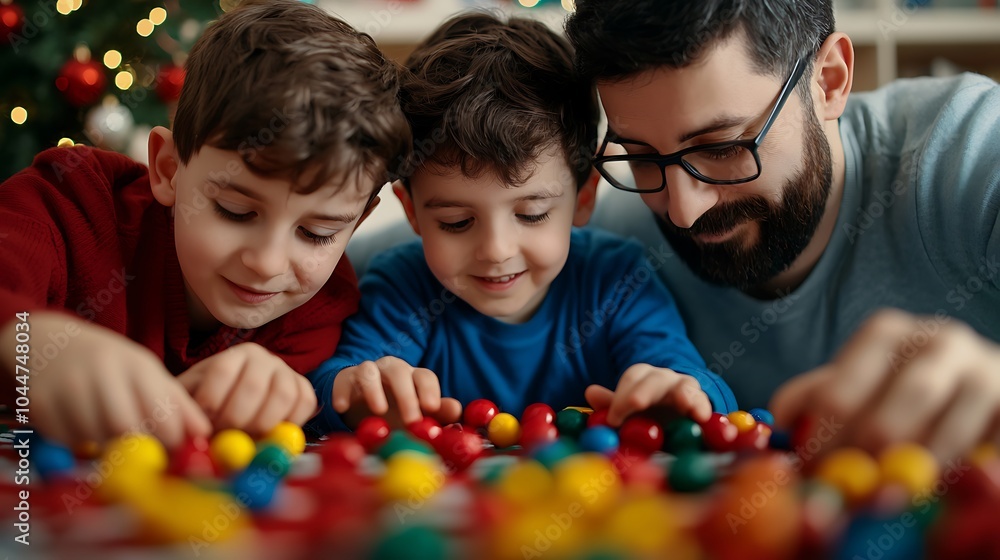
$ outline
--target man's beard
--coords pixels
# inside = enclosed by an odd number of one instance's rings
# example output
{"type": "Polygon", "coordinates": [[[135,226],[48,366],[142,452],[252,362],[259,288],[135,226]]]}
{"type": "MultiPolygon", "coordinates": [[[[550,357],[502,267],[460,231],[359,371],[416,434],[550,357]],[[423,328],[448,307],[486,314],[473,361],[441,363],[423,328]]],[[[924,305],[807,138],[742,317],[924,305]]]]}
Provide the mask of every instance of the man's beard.
{"type": "Polygon", "coordinates": [[[775,203],[756,195],[709,209],[689,229],[679,228],[669,221],[669,216],[657,216],[657,222],[663,234],[677,253],[695,273],[708,282],[745,290],[762,285],[788,268],[810,242],[823,216],[832,182],[832,163],[830,147],[821,127],[815,120],[807,117],[804,135],[805,148],[804,169],[785,183],[781,202],[775,203]],[[757,221],[759,234],[751,245],[745,247],[745,233],[723,242],[699,245],[692,238],[700,234],[719,235],[749,221],[757,221]]]}

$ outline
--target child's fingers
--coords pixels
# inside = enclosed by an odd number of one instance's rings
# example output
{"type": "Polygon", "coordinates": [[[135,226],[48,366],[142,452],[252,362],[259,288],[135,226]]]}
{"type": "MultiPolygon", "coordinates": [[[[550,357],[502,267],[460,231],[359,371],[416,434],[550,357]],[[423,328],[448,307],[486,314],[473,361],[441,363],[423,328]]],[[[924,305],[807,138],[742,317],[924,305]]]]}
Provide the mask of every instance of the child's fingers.
{"type": "Polygon", "coordinates": [[[292,410],[286,420],[301,426],[316,414],[318,405],[314,389],[305,376],[296,373],[293,378],[298,388],[298,397],[292,410]]]}
{"type": "Polygon", "coordinates": [[[445,425],[457,422],[461,419],[462,411],[462,406],[460,402],[453,398],[444,397],[440,401],[440,408],[432,415],[440,424],[445,425]]]}
{"type": "Polygon", "coordinates": [[[224,428],[246,429],[251,420],[255,418],[264,407],[271,392],[276,390],[277,376],[274,371],[270,369],[271,364],[252,364],[246,363],[239,376],[230,387],[229,394],[218,413],[212,418],[217,427],[224,428]]]}
{"type": "MultiPolygon", "coordinates": [[[[116,437],[131,431],[138,430],[141,419],[140,404],[138,400],[141,396],[132,387],[132,381],[124,379],[114,383],[107,383],[101,386],[97,395],[98,399],[97,403],[103,412],[103,423],[107,431],[107,437],[116,437]]],[[[92,441],[104,441],[103,438],[92,441]]],[[[133,381],[136,376],[132,376],[133,381]]]]}
{"type": "Polygon", "coordinates": [[[404,425],[418,421],[423,417],[420,408],[420,402],[417,395],[413,373],[415,369],[401,360],[389,361],[380,361],[378,363],[383,376],[389,387],[395,400],[396,406],[399,412],[400,418],[404,425]]]}
{"type": "Polygon", "coordinates": [[[414,368],[413,373],[413,381],[422,411],[429,413],[436,413],[439,409],[441,405],[441,395],[440,384],[438,378],[434,372],[425,368],[414,368]]]}
{"type": "Polygon", "coordinates": [[[376,363],[371,361],[366,361],[356,367],[356,373],[352,378],[354,386],[354,390],[360,392],[368,406],[369,410],[376,415],[385,415],[389,407],[382,379],[382,373],[376,363]]]}
{"type": "Polygon", "coordinates": [[[681,375],[679,379],[669,391],[664,400],[664,404],[671,406],[678,412],[687,416],[698,422],[707,422],[711,416],[712,410],[711,401],[702,389],[697,379],[686,375],[681,375]]]}
{"type": "Polygon", "coordinates": [[[240,360],[232,359],[232,356],[225,356],[221,353],[192,367],[200,369],[196,373],[201,379],[192,396],[209,418],[215,418],[222,409],[232,389],[236,384],[246,365],[240,360]]]}
{"type": "Polygon", "coordinates": [[[610,426],[619,426],[627,417],[636,412],[648,409],[652,404],[661,400],[669,386],[668,377],[661,375],[647,374],[641,379],[632,383],[624,391],[620,388],[616,391],[615,396],[609,409],[607,419],[610,426]]]}
{"type": "Polygon", "coordinates": [[[615,392],[605,387],[596,384],[588,386],[585,392],[585,398],[590,407],[596,410],[601,410],[609,408],[614,397],[615,392]]]}
{"type": "Polygon", "coordinates": [[[265,434],[280,422],[289,417],[298,404],[300,390],[296,377],[292,377],[288,372],[273,372],[270,387],[258,412],[246,424],[246,431],[259,434],[265,434]]]}
{"type": "Polygon", "coordinates": [[[213,431],[213,427],[211,422],[197,403],[184,390],[178,390],[175,397],[178,403],[179,407],[180,422],[184,433],[186,437],[207,437],[211,435],[213,431]]]}

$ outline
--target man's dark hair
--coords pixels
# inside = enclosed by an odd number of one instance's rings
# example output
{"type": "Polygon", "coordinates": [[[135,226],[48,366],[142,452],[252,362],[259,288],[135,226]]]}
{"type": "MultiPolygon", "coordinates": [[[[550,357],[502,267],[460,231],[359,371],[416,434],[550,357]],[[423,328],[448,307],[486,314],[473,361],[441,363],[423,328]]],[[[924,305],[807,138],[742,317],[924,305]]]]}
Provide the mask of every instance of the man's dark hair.
{"type": "Polygon", "coordinates": [[[415,50],[406,63],[400,93],[402,109],[413,130],[414,152],[409,160],[403,162],[401,176],[405,177],[425,162],[447,167],[457,166],[465,176],[474,177],[491,172],[506,185],[520,185],[535,171],[535,159],[545,150],[556,146],[564,154],[579,188],[591,173],[592,157],[595,151],[599,113],[594,88],[576,72],[572,50],[567,41],[539,22],[515,17],[505,22],[489,14],[477,12],[457,16],[443,24],[415,50]]]}
{"type": "Polygon", "coordinates": [[[566,31],[577,52],[577,66],[582,75],[593,81],[615,81],[656,67],[684,68],[700,58],[706,50],[740,32],[744,34],[749,56],[759,74],[787,77],[798,58],[815,53],[835,29],[831,0],[576,0],[576,11],[567,22],[566,31]]]}

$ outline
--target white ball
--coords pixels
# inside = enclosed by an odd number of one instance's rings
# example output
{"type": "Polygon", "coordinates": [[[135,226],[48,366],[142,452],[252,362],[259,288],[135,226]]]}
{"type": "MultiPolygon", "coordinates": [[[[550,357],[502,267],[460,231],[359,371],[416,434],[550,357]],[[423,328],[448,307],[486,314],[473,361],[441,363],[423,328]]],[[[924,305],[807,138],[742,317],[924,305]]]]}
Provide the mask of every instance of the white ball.
{"type": "Polygon", "coordinates": [[[91,109],[85,120],[85,132],[87,136],[94,145],[103,148],[119,151],[125,148],[132,137],[133,129],[135,125],[131,111],[126,107],[116,102],[100,104],[91,109]]]}

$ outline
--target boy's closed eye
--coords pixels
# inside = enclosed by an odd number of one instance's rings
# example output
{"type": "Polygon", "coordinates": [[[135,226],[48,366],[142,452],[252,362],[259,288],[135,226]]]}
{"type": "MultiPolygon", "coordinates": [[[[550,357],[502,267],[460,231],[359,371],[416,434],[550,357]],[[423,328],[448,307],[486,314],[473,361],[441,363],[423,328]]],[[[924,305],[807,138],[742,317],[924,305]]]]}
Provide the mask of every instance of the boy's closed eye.
{"type": "MultiPolygon", "coordinates": [[[[475,218],[467,218],[456,221],[439,220],[439,226],[442,230],[455,233],[467,230],[472,224],[475,218]]],[[[518,220],[530,225],[541,223],[549,218],[549,212],[548,211],[538,214],[515,214],[518,220]]]]}
{"type": "MultiPolygon", "coordinates": [[[[214,201],[214,206],[215,212],[224,218],[231,221],[240,223],[245,222],[257,216],[256,212],[234,206],[228,208],[218,201],[214,201]],[[247,210],[242,212],[237,210],[247,210]]],[[[300,225],[298,229],[304,238],[311,243],[319,245],[327,245],[335,243],[338,230],[328,230],[321,228],[322,233],[318,233],[300,225]]]]}

